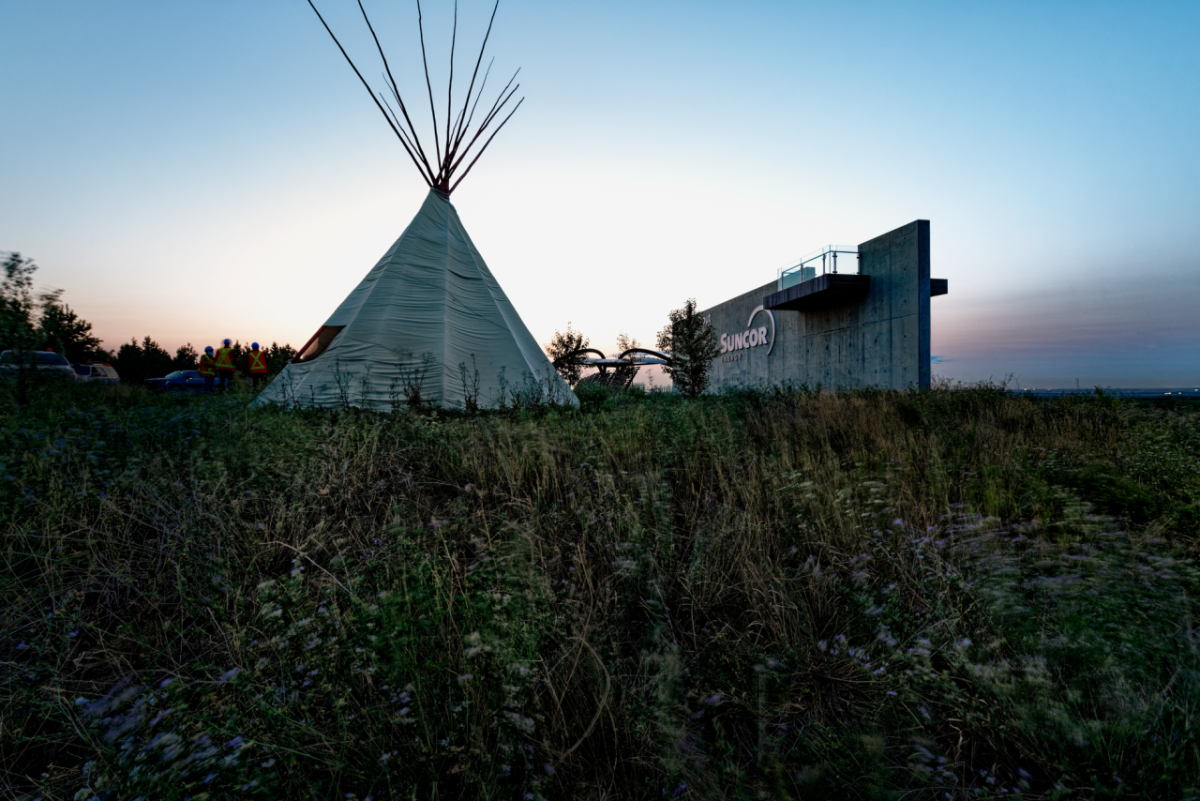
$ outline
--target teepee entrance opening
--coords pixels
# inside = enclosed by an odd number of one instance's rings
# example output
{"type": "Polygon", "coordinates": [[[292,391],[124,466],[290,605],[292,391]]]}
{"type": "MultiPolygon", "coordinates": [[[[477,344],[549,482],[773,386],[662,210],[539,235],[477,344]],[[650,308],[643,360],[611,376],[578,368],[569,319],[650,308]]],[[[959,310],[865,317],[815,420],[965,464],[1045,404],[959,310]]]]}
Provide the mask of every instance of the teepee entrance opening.
{"type": "Polygon", "coordinates": [[[322,326],[296,354],[291,361],[295,363],[311,361],[319,356],[325,351],[336,336],[343,330],[344,326],[322,326]]]}

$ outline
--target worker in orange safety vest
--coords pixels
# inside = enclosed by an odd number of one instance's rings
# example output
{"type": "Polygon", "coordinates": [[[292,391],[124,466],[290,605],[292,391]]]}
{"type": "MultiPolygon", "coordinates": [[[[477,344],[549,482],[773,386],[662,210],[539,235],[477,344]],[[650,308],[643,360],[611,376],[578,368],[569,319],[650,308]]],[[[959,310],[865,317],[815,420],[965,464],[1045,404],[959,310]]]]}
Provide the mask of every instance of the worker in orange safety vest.
{"type": "Polygon", "coordinates": [[[249,373],[253,383],[253,387],[257,389],[259,381],[266,378],[268,370],[265,354],[259,350],[259,344],[256,342],[252,342],[251,349],[247,354],[249,373]]]}
{"type": "Polygon", "coordinates": [[[204,353],[199,360],[198,371],[201,377],[203,377],[206,391],[211,392],[213,388],[214,380],[216,376],[216,363],[213,355],[214,350],[211,346],[207,346],[204,353]]]}
{"type": "Polygon", "coordinates": [[[217,384],[219,388],[228,390],[230,381],[234,375],[235,369],[233,350],[231,347],[231,342],[228,338],[223,340],[223,347],[216,351],[216,355],[215,364],[217,372],[217,384]]]}

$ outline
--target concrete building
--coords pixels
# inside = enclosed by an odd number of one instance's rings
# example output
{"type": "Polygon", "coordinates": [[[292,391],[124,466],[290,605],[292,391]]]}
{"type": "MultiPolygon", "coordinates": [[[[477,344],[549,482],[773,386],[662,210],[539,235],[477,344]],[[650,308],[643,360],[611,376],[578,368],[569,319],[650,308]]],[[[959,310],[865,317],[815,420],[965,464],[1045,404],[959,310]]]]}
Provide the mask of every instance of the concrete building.
{"type": "Polygon", "coordinates": [[[946,279],[930,279],[930,229],[928,220],[919,220],[852,248],[823,250],[795,268],[782,272],[777,280],[701,312],[717,331],[723,352],[714,360],[709,389],[754,388],[786,385],[846,389],[873,387],[892,390],[930,387],[930,298],[948,292],[946,279]]]}

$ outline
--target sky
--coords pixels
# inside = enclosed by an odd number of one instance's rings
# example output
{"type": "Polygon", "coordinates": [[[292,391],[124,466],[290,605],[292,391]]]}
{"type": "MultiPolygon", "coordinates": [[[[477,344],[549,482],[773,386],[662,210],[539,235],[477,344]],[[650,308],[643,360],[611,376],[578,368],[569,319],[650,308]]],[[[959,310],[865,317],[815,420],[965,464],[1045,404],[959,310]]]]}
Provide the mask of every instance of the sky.
{"type": "MultiPolygon", "coordinates": [[[[495,59],[488,96],[518,68],[523,104],[452,198],[478,249],[539,343],[570,322],[604,350],[624,331],[649,346],[671,310],[693,296],[705,308],[772,280],[778,268],[827,243],[861,243],[917,219],[931,220],[932,275],[949,279],[950,294],[932,299],[933,374],[952,381],[1009,380],[1022,386],[1182,386],[1200,382],[1200,14],[1198,2],[675,2],[503,0],[487,50],[495,59]]],[[[0,248],[37,259],[39,285],[57,288],[109,347],[149,334],[165,347],[216,345],[220,338],[303,344],[403,231],[429,190],[304,0],[0,1],[0,109],[0,248]]],[[[409,107],[427,108],[414,1],[364,0],[409,107]]],[[[318,6],[369,80],[381,87],[381,65],[353,0],[318,0],[318,6]]],[[[453,4],[431,0],[422,4],[432,80],[443,119],[453,4]]],[[[481,0],[460,1],[456,87],[473,64],[492,7],[481,0]]]]}

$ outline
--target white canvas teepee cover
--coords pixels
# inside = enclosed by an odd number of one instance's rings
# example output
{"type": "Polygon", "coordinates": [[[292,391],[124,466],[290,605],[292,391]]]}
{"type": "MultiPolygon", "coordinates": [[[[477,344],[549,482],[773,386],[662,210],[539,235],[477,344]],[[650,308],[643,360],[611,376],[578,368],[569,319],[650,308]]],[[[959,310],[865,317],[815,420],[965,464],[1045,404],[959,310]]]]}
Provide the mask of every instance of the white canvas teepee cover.
{"type": "Polygon", "coordinates": [[[579,403],[536,342],[477,251],[448,198],[432,189],[417,215],[396,242],[326,322],[323,331],[340,328],[324,350],[309,360],[290,363],[253,402],[336,408],[344,404],[386,410],[405,402],[407,388],[419,380],[422,400],[448,408],[464,408],[467,393],[475,394],[475,370],[478,374],[477,404],[484,409],[510,401],[514,390],[563,403],[579,403]]]}

